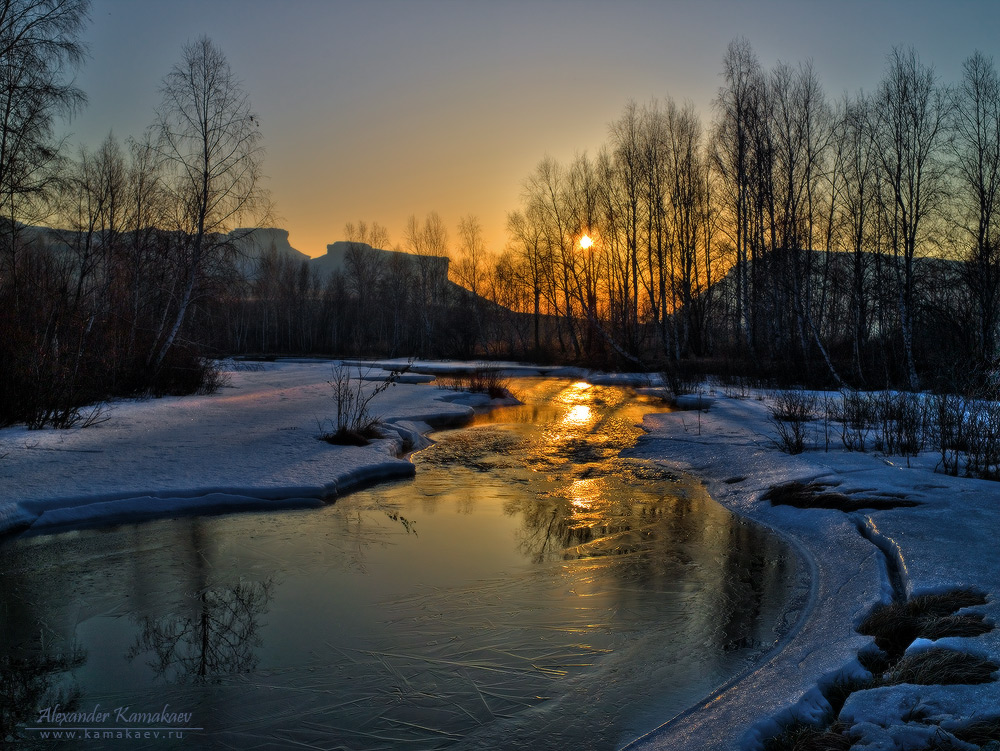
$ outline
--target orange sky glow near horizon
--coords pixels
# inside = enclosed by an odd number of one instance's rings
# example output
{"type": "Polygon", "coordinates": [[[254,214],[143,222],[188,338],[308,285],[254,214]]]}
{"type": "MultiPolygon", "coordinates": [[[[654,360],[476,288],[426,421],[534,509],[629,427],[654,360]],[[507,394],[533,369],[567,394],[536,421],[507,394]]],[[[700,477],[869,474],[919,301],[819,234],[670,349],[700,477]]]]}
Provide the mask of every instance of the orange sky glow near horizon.
{"type": "Polygon", "coordinates": [[[595,153],[607,140],[608,127],[630,99],[642,103],[664,96],[693,102],[708,129],[727,43],[745,35],[767,68],[779,60],[795,64],[811,59],[830,100],[877,85],[892,45],[912,45],[946,82],[957,80],[963,60],[977,48],[993,55],[1000,6],[981,2],[934,3],[930,0],[871,2],[853,0],[823,5],[792,0],[681,0],[677,2],[565,0],[462,2],[455,0],[374,0],[365,3],[304,0],[176,0],[166,3],[95,0],[84,40],[91,50],[75,81],[89,96],[89,105],[64,127],[68,144],[96,147],[110,131],[121,139],[140,135],[151,122],[160,84],[187,42],[205,34],[220,46],[259,114],[267,153],[264,169],[275,206],[274,225],[289,230],[291,246],[315,258],[342,237],[346,222],[378,222],[388,228],[392,245],[402,245],[407,217],[439,212],[456,246],[458,221],[469,213],[479,218],[489,250],[501,251],[506,241],[506,216],[520,205],[523,182],[545,154],[567,163],[579,152],[595,153]]]}

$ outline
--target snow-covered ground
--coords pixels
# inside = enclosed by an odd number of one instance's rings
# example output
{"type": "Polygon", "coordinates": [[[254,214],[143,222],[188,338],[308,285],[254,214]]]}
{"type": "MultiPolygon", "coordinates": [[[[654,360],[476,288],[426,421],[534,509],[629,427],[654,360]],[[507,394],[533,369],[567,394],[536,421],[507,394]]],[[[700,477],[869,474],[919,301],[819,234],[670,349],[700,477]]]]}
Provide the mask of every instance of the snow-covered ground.
{"type": "MultiPolygon", "coordinates": [[[[336,416],[330,388],[331,362],[269,362],[258,372],[230,372],[230,384],[214,395],[115,402],[105,422],[86,429],[30,431],[19,427],[0,430],[0,532],[30,526],[35,529],[74,524],[103,523],[166,515],[243,508],[270,508],[319,505],[360,483],[413,475],[413,465],[399,454],[412,446],[419,446],[432,425],[463,421],[488,397],[445,390],[423,383],[398,383],[374,399],[370,412],[387,422],[388,437],[363,447],[332,446],[317,439],[321,423],[336,416]]],[[[385,377],[384,371],[363,369],[368,378],[385,377]]]]}
{"type": "MultiPolygon", "coordinates": [[[[884,550],[901,558],[909,595],[971,585],[989,596],[988,604],[973,609],[996,623],[1000,598],[1000,557],[995,554],[1000,512],[1000,484],[934,474],[935,457],[928,454],[911,461],[816,447],[795,457],[777,450],[765,401],[716,393],[694,400],[710,410],[650,415],[644,420],[648,433],[631,453],[700,475],[717,501],[783,534],[813,570],[813,591],[794,629],[766,660],[634,745],[636,749],[753,749],[791,718],[821,717],[828,708],[821,689],[839,677],[864,675],[856,655],[872,642],[854,629],[874,605],[891,597],[884,550]],[[923,504],[914,508],[853,512],[773,506],[759,497],[771,486],[793,480],[839,482],[839,489],[896,492],[923,504]]],[[[333,447],[317,439],[321,422],[335,416],[329,385],[331,363],[281,362],[266,364],[260,372],[232,372],[230,384],[215,395],[115,403],[108,422],[78,431],[0,429],[0,532],[27,527],[35,529],[228,509],[318,505],[362,482],[412,475],[414,466],[399,454],[421,443],[431,426],[464,420],[488,397],[443,390],[416,376],[387,390],[372,403],[372,411],[388,423],[387,437],[364,447],[333,447]]],[[[858,749],[922,748],[940,730],[1000,714],[1000,683],[971,686],[897,686],[854,692],[841,712],[858,749]]],[[[1000,631],[944,641],[953,648],[1000,659],[1000,631]]],[[[445,375],[469,370],[469,363],[438,363],[418,370],[445,375]]],[[[530,375],[540,370],[506,362],[505,372],[530,375]]],[[[544,369],[547,374],[581,377],[579,369],[544,369]]],[[[617,376],[605,381],[649,385],[656,382],[617,376]]]]}
{"type": "MultiPolygon", "coordinates": [[[[856,660],[858,652],[873,643],[854,629],[878,602],[888,602],[892,594],[883,550],[902,559],[904,584],[909,596],[969,585],[988,595],[988,603],[968,610],[985,614],[988,622],[1000,621],[1000,558],[997,554],[997,536],[1000,531],[1000,483],[935,474],[936,457],[929,452],[911,460],[843,451],[835,438],[828,453],[819,437],[805,453],[793,457],[778,450],[765,401],[755,398],[732,398],[716,392],[708,412],[679,412],[646,416],[647,434],[632,453],[695,473],[705,481],[713,497],[731,509],[779,531],[802,553],[813,571],[813,593],[795,628],[767,659],[699,704],[628,748],[632,749],[755,749],[789,719],[820,718],[829,707],[820,689],[839,677],[869,677],[856,660]],[[794,480],[839,483],[838,490],[898,493],[921,503],[919,507],[853,512],[772,506],[760,497],[770,486],[794,480]]],[[[943,732],[1000,715],[1000,682],[975,685],[897,685],[852,693],[839,716],[850,727],[854,749],[923,749],[931,739],[944,743],[943,732]]],[[[978,636],[941,639],[940,645],[1000,660],[1000,630],[978,636]]],[[[930,645],[921,639],[909,649],[925,649],[930,645]]],[[[979,748],[958,743],[948,748],[979,748]]]]}

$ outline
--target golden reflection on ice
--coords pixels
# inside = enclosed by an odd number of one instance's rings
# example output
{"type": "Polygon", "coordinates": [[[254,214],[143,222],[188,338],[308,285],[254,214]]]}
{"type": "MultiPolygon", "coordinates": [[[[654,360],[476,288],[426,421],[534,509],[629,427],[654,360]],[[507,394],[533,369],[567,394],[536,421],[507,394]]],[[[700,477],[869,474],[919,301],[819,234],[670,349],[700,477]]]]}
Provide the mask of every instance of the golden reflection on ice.
{"type": "Polygon", "coordinates": [[[570,404],[580,403],[582,401],[589,401],[591,396],[586,393],[593,388],[592,384],[582,381],[577,381],[565,388],[558,397],[559,402],[570,404]]]}
{"type": "Polygon", "coordinates": [[[573,506],[582,510],[589,509],[598,504],[603,500],[603,490],[600,478],[587,478],[573,481],[570,486],[566,489],[566,494],[571,501],[573,506]]]}
{"type": "Polygon", "coordinates": [[[573,426],[579,426],[587,424],[592,419],[592,411],[590,405],[575,405],[568,410],[565,414],[562,421],[565,424],[573,426]]]}
{"type": "Polygon", "coordinates": [[[562,414],[559,423],[562,427],[571,429],[578,428],[587,428],[597,417],[592,407],[595,397],[595,390],[591,384],[583,381],[578,381],[565,388],[554,400],[561,405],[567,405],[568,409],[562,414]]]}

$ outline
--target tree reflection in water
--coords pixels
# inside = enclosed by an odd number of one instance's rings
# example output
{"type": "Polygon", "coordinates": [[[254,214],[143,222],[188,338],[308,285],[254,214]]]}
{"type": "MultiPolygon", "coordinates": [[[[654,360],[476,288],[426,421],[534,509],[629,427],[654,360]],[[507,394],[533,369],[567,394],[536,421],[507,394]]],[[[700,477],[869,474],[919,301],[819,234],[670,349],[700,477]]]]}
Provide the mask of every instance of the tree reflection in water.
{"type": "Polygon", "coordinates": [[[203,590],[192,598],[192,612],[187,615],[171,615],[160,618],[145,616],[136,620],[141,631],[126,655],[129,662],[147,654],[153,656],[147,663],[158,676],[171,683],[218,683],[224,676],[255,671],[259,659],[255,650],[261,646],[261,616],[267,613],[273,590],[273,579],[257,582],[241,580],[235,585],[203,590]]]}
{"type": "Polygon", "coordinates": [[[71,647],[64,652],[48,651],[41,640],[37,645],[5,645],[4,653],[0,657],[0,747],[6,743],[19,744],[30,743],[32,739],[23,737],[18,728],[36,719],[41,708],[60,705],[61,711],[72,711],[76,706],[81,695],[80,687],[74,682],[68,682],[68,674],[86,663],[86,652],[78,647],[71,647]]]}
{"type": "Polygon", "coordinates": [[[85,646],[91,658],[77,670],[77,657],[1,663],[3,698],[22,697],[20,710],[3,706],[6,726],[50,697],[66,705],[71,677],[80,681],[81,702],[109,705],[123,697],[143,708],[165,702],[205,718],[205,745],[233,748],[268,747],[437,748],[613,748],[675,713],[742,669],[792,622],[791,596],[803,603],[808,591],[783,545],[733,518],[696,486],[655,462],[621,457],[638,439],[642,414],[662,407],[624,389],[548,380],[514,385],[528,405],[493,411],[466,429],[438,434],[435,446],[416,455],[417,478],[352,496],[318,511],[183,519],[16,541],[0,548],[0,654],[22,655],[12,644],[30,644],[35,635],[85,646]]]}

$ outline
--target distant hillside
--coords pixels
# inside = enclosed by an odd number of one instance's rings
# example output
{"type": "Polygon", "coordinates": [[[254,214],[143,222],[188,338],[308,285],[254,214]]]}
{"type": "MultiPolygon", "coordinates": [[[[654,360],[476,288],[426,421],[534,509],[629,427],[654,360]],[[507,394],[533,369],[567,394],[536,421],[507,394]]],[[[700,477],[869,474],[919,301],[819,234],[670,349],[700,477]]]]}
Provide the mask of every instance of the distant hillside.
{"type": "MultiPolygon", "coordinates": [[[[424,273],[428,271],[442,282],[447,281],[449,261],[447,257],[417,256],[397,251],[374,248],[367,244],[338,241],[327,246],[327,253],[314,259],[290,245],[288,230],[277,228],[240,228],[229,233],[229,237],[238,251],[234,260],[238,270],[247,277],[253,277],[263,256],[273,250],[280,258],[297,264],[306,262],[316,278],[324,281],[335,272],[347,273],[348,269],[347,257],[352,247],[366,256],[368,262],[387,267],[401,262],[413,265],[419,262],[424,273]]],[[[68,244],[77,241],[74,232],[41,226],[21,226],[22,235],[30,241],[54,249],[66,248],[68,244]]]]}
{"type": "Polygon", "coordinates": [[[352,247],[370,256],[377,263],[384,264],[403,263],[412,264],[419,262],[426,265],[434,275],[446,281],[448,272],[449,261],[448,257],[426,256],[417,256],[398,251],[375,248],[365,243],[358,243],[343,241],[338,241],[327,245],[327,254],[310,260],[310,267],[314,273],[325,279],[332,273],[347,271],[347,256],[352,247]]]}
{"type": "Polygon", "coordinates": [[[262,228],[250,230],[245,228],[241,228],[233,231],[230,236],[234,238],[236,247],[240,250],[238,264],[241,271],[248,276],[253,274],[261,257],[273,247],[279,255],[296,262],[310,261],[310,256],[292,247],[289,242],[289,231],[278,228],[262,228]]]}
{"type": "Polygon", "coordinates": [[[252,276],[261,257],[273,248],[279,256],[297,263],[306,262],[315,278],[326,281],[334,272],[347,273],[349,269],[348,256],[352,248],[358,253],[366,256],[366,262],[387,267],[398,263],[413,264],[419,261],[424,269],[429,269],[432,275],[447,281],[449,261],[447,257],[425,256],[416,256],[398,251],[375,248],[365,243],[338,241],[328,245],[326,254],[313,259],[289,245],[289,231],[279,228],[262,228],[251,231],[246,229],[234,230],[231,235],[240,251],[239,267],[246,276],[252,276]]]}

